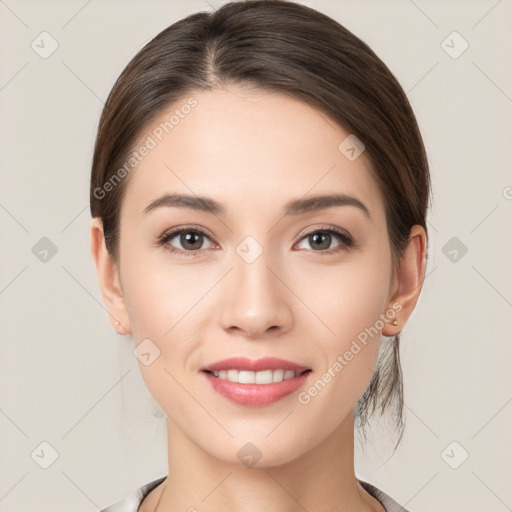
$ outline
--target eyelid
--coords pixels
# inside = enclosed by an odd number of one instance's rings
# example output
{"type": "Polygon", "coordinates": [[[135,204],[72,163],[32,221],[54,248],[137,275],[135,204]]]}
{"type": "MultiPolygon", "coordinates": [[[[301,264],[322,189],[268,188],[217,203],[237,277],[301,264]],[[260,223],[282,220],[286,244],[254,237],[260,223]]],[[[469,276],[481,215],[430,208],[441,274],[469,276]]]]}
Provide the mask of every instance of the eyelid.
{"type": "Polygon", "coordinates": [[[313,233],[320,231],[333,231],[339,234],[344,236],[352,241],[352,236],[344,229],[340,228],[330,225],[322,225],[318,226],[310,228],[312,229],[307,229],[299,235],[299,240],[313,233]]]}
{"type": "Polygon", "coordinates": [[[197,225],[182,225],[180,226],[176,226],[172,228],[167,229],[157,238],[160,240],[166,237],[171,234],[178,234],[183,231],[187,230],[192,231],[199,232],[206,235],[213,240],[215,239],[211,233],[207,229],[197,225]]]}

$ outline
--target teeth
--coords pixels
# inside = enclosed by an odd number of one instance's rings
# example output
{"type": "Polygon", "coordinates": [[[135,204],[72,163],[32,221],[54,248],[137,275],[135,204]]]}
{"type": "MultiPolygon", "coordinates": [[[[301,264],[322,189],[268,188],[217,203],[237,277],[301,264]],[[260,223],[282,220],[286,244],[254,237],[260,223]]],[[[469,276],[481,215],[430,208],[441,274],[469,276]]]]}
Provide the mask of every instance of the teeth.
{"type": "Polygon", "coordinates": [[[230,370],[212,371],[213,375],[218,378],[228,380],[232,382],[244,384],[269,384],[286,380],[291,379],[301,374],[301,372],[295,372],[292,370],[285,370],[281,369],[258,371],[259,372],[231,369],[230,370]]]}

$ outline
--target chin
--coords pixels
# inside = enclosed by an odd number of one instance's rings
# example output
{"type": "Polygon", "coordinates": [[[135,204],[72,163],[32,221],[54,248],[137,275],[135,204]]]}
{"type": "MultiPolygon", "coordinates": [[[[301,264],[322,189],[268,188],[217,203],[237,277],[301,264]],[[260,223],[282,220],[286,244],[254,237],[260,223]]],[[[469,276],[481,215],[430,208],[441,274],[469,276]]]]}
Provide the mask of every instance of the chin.
{"type": "Polygon", "coordinates": [[[272,441],[265,439],[266,433],[259,436],[255,436],[249,437],[245,435],[238,440],[230,438],[229,442],[220,443],[215,446],[203,446],[203,449],[219,460],[226,464],[239,467],[256,468],[268,468],[281,466],[293,461],[303,453],[298,450],[298,440],[294,440],[293,437],[289,437],[287,442],[283,443],[281,437],[277,437],[272,441]]]}

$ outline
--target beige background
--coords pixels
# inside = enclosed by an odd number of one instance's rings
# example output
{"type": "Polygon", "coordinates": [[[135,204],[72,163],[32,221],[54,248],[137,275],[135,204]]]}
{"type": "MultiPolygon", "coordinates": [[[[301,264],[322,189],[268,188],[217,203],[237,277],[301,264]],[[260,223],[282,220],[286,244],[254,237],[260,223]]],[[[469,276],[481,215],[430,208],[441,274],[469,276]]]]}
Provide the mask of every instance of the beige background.
{"type": "MultiPolygon", "coordinates": [[[[147,40],[184,15],[221,5],[221,1],[46,1],[0,0],[0,131],[0,302],[1,318],[0,395],[0,511],[93,511],[119,500],[140,485],[167,473],[165,426],[143,384],[129,338],[116,335],[107,322],[89,249],[88,183],[93,143],[102,104],[119,73],[147,40]],[[59,44],[55,52],[45,59],[30,46],[46,37],[45,49],[51,48],[49,36],[39,36],[45,30],[59,44]],[[50,239],[58,252],[41,253],[48,245],[50,239]]],[[[418,306],[402,337],[407,427],[403,443],[393,456],[384,429],[377,429],[364,454],[357,446],[357,475],[377,485],[413,512],[504,512],[512,509],[512,402],[510,375],[512,318],[512,148],[512,74],[510,61],[512,6],[511,0],[451,1],[402,0],[390,1],[314,0],[305,3],[333,17],[369,44],[397,76],[415,109],[429,155],[434,187],[434,207],[429,216],[431,241],[428,274],[418,306]],[[470,46],[459,56],[465,40],[470,46]]]]}

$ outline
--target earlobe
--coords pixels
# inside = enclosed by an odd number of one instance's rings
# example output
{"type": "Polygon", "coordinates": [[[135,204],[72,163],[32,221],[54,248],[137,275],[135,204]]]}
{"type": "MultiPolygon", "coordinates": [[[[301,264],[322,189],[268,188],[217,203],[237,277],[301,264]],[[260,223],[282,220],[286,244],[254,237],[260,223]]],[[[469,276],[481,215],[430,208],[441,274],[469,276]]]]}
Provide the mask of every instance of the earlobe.
{"type": "Polygon", "coordinates": [[[423,283],[426,265],[426,242],[427,242],[425,230],[420,225],[414,225],[410,231],[408,244],[400,259],[400,263],[396,278],[398,282],[397,289],[394,294],[390,299],[389,305],[400,304],[400,307],[392,307],[395,311],[394,317],[390,319],[383,329],[382,334],[390,337],[400,333],[413,311],[418,300],[423,283]]]}
{"type": "Polygon", "coordinates": [[[104,237],[102,220],[97,217],[92,219],[90,231],[91,239],[91,252],[96,268],[99,286],[106,308],[109,321],[116,331],[120,334],[130,334],[132,331],[120,282],[117,266],[106,248],[104,237]]]}

